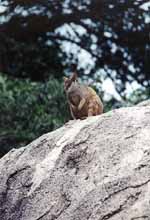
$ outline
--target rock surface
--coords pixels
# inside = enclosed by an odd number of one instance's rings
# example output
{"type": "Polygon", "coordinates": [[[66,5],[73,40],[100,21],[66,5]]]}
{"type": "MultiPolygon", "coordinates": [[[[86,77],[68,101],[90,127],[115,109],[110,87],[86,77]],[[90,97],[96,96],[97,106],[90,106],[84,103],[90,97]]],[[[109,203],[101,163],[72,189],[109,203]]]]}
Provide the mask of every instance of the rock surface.
{"type": "Polygon", "coordinates": [[[101,220],[150,220],[150,106],[123,108],[106,113],[100,116],[90,117],[85,120],[81,120],[71,121],[59,129],[53,132],[44,135],[27,146],[16,150],[12,150],[0,160],[0,220],[101,220]]]}
{"type": "Polygon", "coordinates": [[[137,104],[137,106],[150,106],[150,99],[143,101],[137,104]]]}

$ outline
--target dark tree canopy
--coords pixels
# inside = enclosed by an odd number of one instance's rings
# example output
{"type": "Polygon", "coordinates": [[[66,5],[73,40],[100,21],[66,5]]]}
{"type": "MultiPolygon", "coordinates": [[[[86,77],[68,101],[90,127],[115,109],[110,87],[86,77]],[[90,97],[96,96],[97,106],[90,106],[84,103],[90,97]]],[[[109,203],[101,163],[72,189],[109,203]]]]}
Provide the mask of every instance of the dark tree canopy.
{"type": "Polygon", "coordinates": [[[105,1],[101,0],[78,0],[74,1],[68,0],[35,0],[13,0],[5,1],[1,0],[0,4],[7,8],[1,13],[0,28],[0,67],[3,72],[11,74],[18,77],[29,77],[34,80],[44,80],[51,72],[58,78],[62,76],[64,70],[70,70],[76,66],[81,74],[88,74],[92,77],[96,72],[105,77],[110,77],[115,83],[117,88],[121,93],[125,88],[125,83],[135,81],[146,87],[150,87],[150,66],[148,58],[150,50],[149,41],[149,19],[148,0],[137,1],[129,0],[109,0],[105,1]],[[84,59],[81,55],[83,52],[87,54],[92,64],[81,65],[84,59]]]}

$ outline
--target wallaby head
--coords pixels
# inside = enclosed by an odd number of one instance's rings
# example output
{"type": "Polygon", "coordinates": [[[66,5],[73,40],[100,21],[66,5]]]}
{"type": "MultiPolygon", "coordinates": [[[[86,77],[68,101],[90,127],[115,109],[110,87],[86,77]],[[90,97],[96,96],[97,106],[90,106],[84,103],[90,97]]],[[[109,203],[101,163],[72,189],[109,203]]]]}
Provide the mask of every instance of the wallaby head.
{"type": "Polygon", "coordinates": [[[75,71],[69,78],[65,77],[63,78],[64,80],[64,88],[66,92],[72,85],[74,85],[77,81],[77,74],[75,71]]]}

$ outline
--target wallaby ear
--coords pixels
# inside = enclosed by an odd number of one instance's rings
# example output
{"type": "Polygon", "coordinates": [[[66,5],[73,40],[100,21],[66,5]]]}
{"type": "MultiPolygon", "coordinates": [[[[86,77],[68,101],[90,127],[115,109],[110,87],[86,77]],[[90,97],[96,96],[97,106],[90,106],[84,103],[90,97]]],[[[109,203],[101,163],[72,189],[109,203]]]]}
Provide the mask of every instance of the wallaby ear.
{"type": "Polygon", "coordinates": [[[73,82],[73,81],[77,80],[78,77],[76,72],[74,72],[71,77],[71,81],[73,82]]]}
{"type": "Polygon", "coordinates": [[[65,82],[69,79],[67,77],[63,77],[63,81],[65,82]]]}

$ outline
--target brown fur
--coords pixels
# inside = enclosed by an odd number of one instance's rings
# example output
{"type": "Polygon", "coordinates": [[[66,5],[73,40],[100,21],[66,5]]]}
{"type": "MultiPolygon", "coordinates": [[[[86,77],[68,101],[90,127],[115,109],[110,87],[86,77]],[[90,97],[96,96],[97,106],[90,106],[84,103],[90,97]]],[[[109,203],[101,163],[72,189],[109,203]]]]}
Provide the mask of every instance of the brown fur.
{"type": "Polygon", "coordinates": [[[103,113],[103,105],[99,97],[96,93],[92,88],[85,85],[79,84],[77,80],[77,75],[78,74],[74,73],[73,74],[70,78],[64,77],[64,87],[67,97],[70,109],[71,114],[74,120],[75,119],[84,119],[88,117],[89,116],[93,116],[98,115],[103,113]]]}

